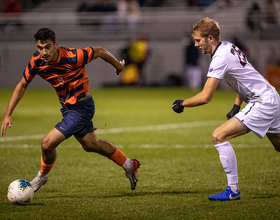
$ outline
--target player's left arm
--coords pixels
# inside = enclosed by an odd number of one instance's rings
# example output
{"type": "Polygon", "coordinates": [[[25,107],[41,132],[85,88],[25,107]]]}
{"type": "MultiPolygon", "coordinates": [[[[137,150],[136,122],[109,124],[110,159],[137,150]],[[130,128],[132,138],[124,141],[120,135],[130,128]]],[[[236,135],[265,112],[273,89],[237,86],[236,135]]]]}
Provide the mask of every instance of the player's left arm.
{"type": "Polygon", "coordinates": [[[238,113],[240,109],[243,102],[243,100],[239,94],[237,94],[234,104],[232,108],[228,114],[226,116],[228,120],[238,113]]]}
{"type": "Polygon", "coordinates": [[[243,101],[243,100],[239,94],[237,94],[235,101],[235,103],[233,104],[240,106],[242,105],[243,101]]]}
{"type": "Polygon", "coordinates": [[[119,61],[108,51],[104,48],[100,47],[93,47],[94,51],[94,55],[92,59],[93,60],[99,57],[103,59],[105,61],[109,63],[115,67],[117,76],[123,71],[125,63],[124,60],[120,61],[119,61]]]}

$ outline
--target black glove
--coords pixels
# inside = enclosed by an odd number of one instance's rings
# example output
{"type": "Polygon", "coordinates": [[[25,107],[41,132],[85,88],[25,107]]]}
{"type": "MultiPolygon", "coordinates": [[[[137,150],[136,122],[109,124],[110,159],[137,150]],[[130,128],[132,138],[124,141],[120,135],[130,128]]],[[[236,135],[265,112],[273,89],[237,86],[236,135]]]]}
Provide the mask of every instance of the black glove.
{"type": "Polygon", "coordinates": [[[180,113],[184,111],[184,106],[182,105],[184,100],[177,100],[173,103],[172,108],[176,113],[180,113]]]}
{"type": "Polygon", "coordinates": [[[235,104],[234,104],[233,108],[231,110],[226,116],[228,120],[233,117],[233,116],[239,112],[240,108],[240,106],[239,106],[235,104]]]}

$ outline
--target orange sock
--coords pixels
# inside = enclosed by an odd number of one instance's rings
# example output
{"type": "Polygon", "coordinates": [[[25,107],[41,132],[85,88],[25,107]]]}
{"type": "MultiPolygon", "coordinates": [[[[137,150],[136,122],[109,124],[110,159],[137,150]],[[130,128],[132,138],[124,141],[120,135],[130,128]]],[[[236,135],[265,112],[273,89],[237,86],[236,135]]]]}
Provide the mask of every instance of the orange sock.
{"type": "Polygon", "coordinates": [[[43,174],[48,174],[53,166],[55,162],[51,164],[46,164],[44,163],[42,155],[41,156],[41,166],[40,173],[43,174]]]}
{"type": "Polygon", "coordinates": [[[124,164],[127,158],[117,147],[116,150],[114,154],[108,159],[110,159],[116,163],[117,164],[121,166],[124,164]]]}

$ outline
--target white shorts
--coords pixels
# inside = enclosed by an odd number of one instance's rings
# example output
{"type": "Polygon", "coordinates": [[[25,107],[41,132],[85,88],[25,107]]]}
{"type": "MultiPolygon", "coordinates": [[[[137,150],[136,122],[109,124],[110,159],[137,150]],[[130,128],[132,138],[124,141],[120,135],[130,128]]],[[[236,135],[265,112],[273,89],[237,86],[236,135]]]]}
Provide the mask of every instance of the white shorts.
{"type": "Polygon", "coordinates": [[[238,113],[235,116],[240,122],[255,133],[259,138],[263,138],[266,134],[267,133],[280,133],[280,98],[278,94],[276,92],[275,96],[273,96],[259,102],[255,102],[249,103],[238,113]]]}

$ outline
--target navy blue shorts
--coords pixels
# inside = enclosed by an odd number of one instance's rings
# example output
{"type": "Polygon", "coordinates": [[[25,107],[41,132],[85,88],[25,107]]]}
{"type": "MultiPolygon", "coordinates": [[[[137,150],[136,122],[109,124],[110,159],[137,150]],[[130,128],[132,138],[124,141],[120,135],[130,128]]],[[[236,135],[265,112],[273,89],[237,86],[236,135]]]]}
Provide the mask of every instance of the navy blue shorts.
{"type": "Polygon", "coordinates": [[[94,101],[91,95],[89,95],[86,98],[72,105],[62,105],[61,112],[63,116],[63,120],[54,127],[58,130],[67,138],[68,138],[74,134],[75,138],[79,138],[84,136],[88,133],[94,131],[92,120],[93,117],[95,112],[95,108],[94,101]]]}

